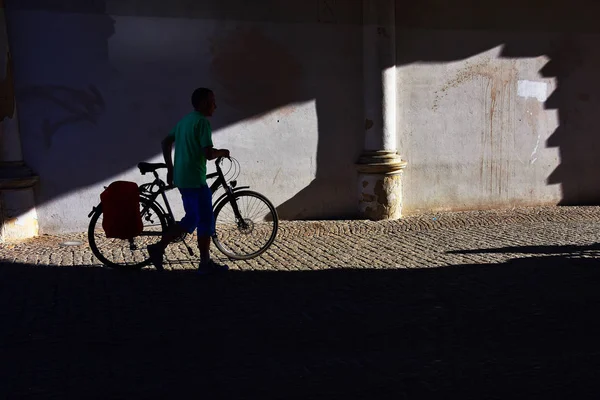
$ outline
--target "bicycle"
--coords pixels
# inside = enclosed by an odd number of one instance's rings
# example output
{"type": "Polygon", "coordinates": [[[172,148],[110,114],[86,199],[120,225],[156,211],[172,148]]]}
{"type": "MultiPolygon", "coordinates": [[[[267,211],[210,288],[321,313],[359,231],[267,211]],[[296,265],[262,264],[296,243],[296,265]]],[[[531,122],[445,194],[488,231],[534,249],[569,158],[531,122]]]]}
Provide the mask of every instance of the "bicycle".
{"type": "MultiPolygon", "coordinates": [[[[247,260],[258,256],[265,252],[275,240],[278,228],[278,214],[272,203],[262,194],[249,190],[249,186],[238,186],[235,178],[228,181],[220,165],[224,161],[221,156],[215,162],[217,171],[207,175],[207,180],[215,179],[210,188],[214,198],[216,192],[222,187],[225,191],[213,204],[216,226],[216,232],[212,239],[213,244],[227,257],[234,260],[247,260]],[[251,205],[252,216],[244,216],[240,208],[244,205],[251,205]],[[228,215],[234,218],[230,221],[221,221],[228,215]],[[259,216],[258,222],[251,219],[255,216],[259,216]]],[[[139,269],[151,264],[146,246],[159,242],[163,234],[176,221],[166,195],[175,186],[169,186],[159,177],[158,170],[167,168],[167,164],[140,162],[137,167],[142,175],[153,173],[154,181],[139,186],[141,214],[144,227],[140,235],[126,240],[108,239],[102,229],[102,223],[98,224],[102,214],[102,203],[95,206],[89,214],[88,241],[93,254],[107,267],[139,269]],[[124,249],[114,245],[114,241],[125,242],[124,249]],[[164,201],[164,208],[158,201],[159,197],[164,201]],[[127,250],[132,254],[124,254],[127,250]]],[[[195,255],[185,240],[189,234],[185,233],[174,241],[174,243],[184,243],[190,255],[195,255]]],[[[240,166],[234,158],[227,158],[235,165],[240,166]]]]}

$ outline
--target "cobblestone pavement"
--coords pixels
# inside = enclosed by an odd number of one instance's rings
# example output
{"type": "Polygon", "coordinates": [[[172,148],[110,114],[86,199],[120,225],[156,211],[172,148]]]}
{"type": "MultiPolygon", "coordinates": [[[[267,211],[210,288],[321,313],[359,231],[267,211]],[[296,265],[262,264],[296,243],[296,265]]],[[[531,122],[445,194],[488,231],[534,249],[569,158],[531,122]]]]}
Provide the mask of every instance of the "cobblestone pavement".
{"type": "Polygon", "coordinates": [[[276,242],[266,254],[253,260],[228,262],[233,271],[222,276],[200,277],[192,273],[198,257],[190,257],[183,246],[171,246],[167,255],[169,272],[159,274],[152,268],[126,273],[101,267],[87,246],[86,235],[44,236],[27,242],[0,246],[0,399],[47,398],[178,398],[204,395],[208,398],[472,398],[587,398],[598,393],[600,365],[600,325],[596,321],[600,306],[600,246],[598,242],[600,207],[544,207],[493,211],[428,214],[391,222],[341,221],[283,222],[276,242]],[[84,245],[73,247],[60,245],[68,240],[82,240],[84,245]]]}
{"type": "MultiPolygon", "coordinates": [[[[338,268],[423,268],[458,264],[503,262],[516,256],[525,257],[535,255],[521,249],[492,252],[459,251],[499,247],[593,245],[598,239],[597,233],[600,220],[600,207],[542,207],[506,210],[431,214],[407,217],[398,221],[375,222],[367,221],[345,221],[281,222],[275,244],[263,256],[247,261],[228,261],[213,245],[212,250],[213,257],[230,265],[233,270],[249,271],[264,270],[282,271],[289,270],[305,271],[338,268]]],[[[19,244],[0,246],[0,260],[16,263],[61,266],[102,266],[88,247],[86,233],[55,236],[44,236],[19,244]],[[81,241],[84,245],[76,247],[60,246],[67,241],[81,241]]],[[[197,254],[191,258],[183,244],[170,246],[166,256],[167,268],[177,270],[194,268],[199,260],[194,237],[187,240],[197,254]]],[[[557,246],[551,254],[562,254],[563,250],[557,246]]]]}

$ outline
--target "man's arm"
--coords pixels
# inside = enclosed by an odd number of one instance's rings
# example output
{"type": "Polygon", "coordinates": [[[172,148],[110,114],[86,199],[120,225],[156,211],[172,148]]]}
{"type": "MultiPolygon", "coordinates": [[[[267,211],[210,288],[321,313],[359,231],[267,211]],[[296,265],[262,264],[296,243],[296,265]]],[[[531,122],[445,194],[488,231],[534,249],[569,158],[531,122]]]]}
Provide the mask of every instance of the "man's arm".
{"type": "Polygon", "coordinates": [[[167,175],[167,184],[172,186],[173,182],[173,172],[174,166],[173,168],[172,153],[172,146],[175,141],[175,137],[173,135],[169,135],[161,142],[163,155],[168,170],[167,175]]]}
{"type": "Polygon", "coordinates": [[[230,157],[229,150],[225,149],[216,149],[213,147],[212,136],[212,129],[210,123],[206,120],[204,120],[199,124],[200,132],[199,131],[200,136],[201,146],[203,147],[204,153],[207,160],[211,160],[215,159],[219,157],[230,157]]]}
{"type": "Polygon", "coordinates": [[[223,157],[227,158],[231,155],[230,154],[229,150],[225,149],[216,149],[212,147],[206,147],[204,148],[206,160],[211,160],[215,159],[219,157],[223,157]]]}

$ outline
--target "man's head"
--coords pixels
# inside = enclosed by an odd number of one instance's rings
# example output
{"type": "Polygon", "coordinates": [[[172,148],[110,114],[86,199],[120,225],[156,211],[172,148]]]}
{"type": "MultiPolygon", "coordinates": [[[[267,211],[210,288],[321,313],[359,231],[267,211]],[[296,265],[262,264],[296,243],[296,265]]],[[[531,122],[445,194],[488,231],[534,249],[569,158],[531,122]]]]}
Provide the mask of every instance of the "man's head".
{"type": "Polygon", "coordinates": [[[213,115],[214,112],[217,107],[216,105],[214,93],[210,89],[206,88],[197,88],[193,93],[191,99],[192,104],[195,110],[201,112],[203,115],[208,117],[213,115]]]}

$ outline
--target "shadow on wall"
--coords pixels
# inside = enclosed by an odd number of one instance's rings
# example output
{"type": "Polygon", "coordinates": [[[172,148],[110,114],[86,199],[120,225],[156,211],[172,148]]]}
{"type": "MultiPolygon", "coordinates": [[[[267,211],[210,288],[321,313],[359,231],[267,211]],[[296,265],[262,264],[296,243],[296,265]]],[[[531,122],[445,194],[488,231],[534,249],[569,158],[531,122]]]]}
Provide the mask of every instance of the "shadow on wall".
{"type": "Polygon", "coordinates": [[[545,103],[546,109],[557,109],[560,125],[547,141],[547,147],[559,147],[561,163],[548,179],[548,184],[562,184],[562,195],[561,205],[600,205],[600,158],[598,154],[600,150],[600,79],[598,75],[600,64],[599,36],[566,36],[549,55],[552,60],[539,72],[546,77],[556,77],[558,87],[545,103]]]}
{"type": "MultiPolygon", "coordinates": [[[[72,13],[67,15],[49,12],[70,9],[59,2],[21,1],[7,3],[7,25],[15,69],[15,89],[24,161],[40,176],[40,183],[36,188],[36,204],[42,204],[108,178],[131,167],[133,163],[132,158],[143,154],[124,135],[124,131],[106,131],[101,124],[114,109],[107,102],[108,94],[103,84],[115,73],[109,63],[108,39],[114,34],[115,21],[105,13],[105,3],[101,1],[71,3],[72,13]]],[[[44,222],[57,217],[55,211],[50,215],[41,215],[40,224],[43,232],[44,222]]],[[[60,210],[62,215],[82,212],[71,205],[68,210],[60,210]]]]}
{"type": "Polygon", "coordinates": [[[42,139],[44,147],[48,149],[52,148],[54,138],[60,131],[64,127],[82,122],[97,125],[98,118],[104,113],[106,109],[103,97],[99,90],[93,85],[83,89],[76,89],[65,86],[51,85],[33,86],[26,87],[20,91],[20,97],[25,103],[29,100],[49,103],[50,109],[54,105],[58,106],[64,113],[63,117],[54,121],[48,118],[44,119],[41,128],[42,139]]]}
{"type": "MultiPolygon", "coordinates": [[[[160,153],[160,141],[178,119],[190,110],[189,97],[194,86],[207,86],[215,89],[219,107],[212,124],[215,131],[239,122],[254,119],[283,107],[282,118],[294,112],[294,103],[315,100],[319,134],[316,158],[316,176],[309,192],[300,202],[292,200],[278,208],[282,218],[287,219],[309,216],[332,216],[353,207],[355,173],[353,165],[362,147],[361,58],[360,33],[355,24],[334,38],[309,36],[303,40],[300,34],[292,36],[286,31],[283,39],[273,35],[279,29],[268,20],[246,25],[246,17],[237,15],[236,23],[230,23],[227,18],[202,20],[207,15],[196,15],[197,23],[187,17],[176,23],[162,18],[131,18],[138,16],[190,17],[186,13],[161,15],[166,5],[157,4],[136,13],[110,16],[105,1],[74,3],[26,0],[8,5],[8,22],[17,72],[15,77],[25,161],[41,176],[37,196],[38,204],[43,204],[78,190],[109,179],[160,153]],[[119,59],[119,67],[115,66],[111,57],[119,59]],[[336,42],[340,37],[352,40],[336,42]],[[341,142],[345,151],[338,151],[341,142]]],[[[270,132],[265,131],[261,143],[254,144],[258,155],[261,147],[269,148],[270,132]]],[[[327,33],[326,29],[313,26],[307,31],[311,35],[327,33]]],[[[315,18],[313,25],[324,11],[316,8],[317,13],[302,18],[315,18]]],[[[42,230],[51,216],[41,215],[42,230]]],[[[290,25],[289,31],[303,33],[297,26],[290,25]]]]}
{"type": "MultiPolygon", "coordinates": [[[[592,31],[585,24],[581,26],[570,26],[570,32],[554,33],[550,40],[539,42],[533,46],[525,41],[508,42],[503,48],[501,56],[510,58],[546,56],[549,60],[539,72],[542,77],[555,79],[556,87],[544,103],[544,109],[557,110],[558,116],[558,126],[545,143],[547,148],[558,148],[561,164],[545,179],[548,185],[560,184],[562,195],[559,205],[600,205],[600,179],[595,178],[600,170],[600,159],[597,155],[600,144],[600,79],[597,72],[600,67],[600,51],[598,47],[600,29],[596,25],[592,31]]],[[[600,8],[596,3],[595,9],[600,8]]]]}
{"type": "MultiPolygon", "coordinates": [[[[314,182],[277,208],[283,219],[303,219],[354,216],[356,193],[354,164],[362,149],[364,129],[362,95],[362,38],[359,26],[360,17],[337,16],[347,9],[360,9],[359,2],[316,1],[314,6],[300,7],[305,2],[267,2],[265,8],[246,8],[239,2],[229,1],[205,7],[172,7],[161,1],[138,9],[127,3],[111,4],[110,11],[105,1],[81,2],[26,0],[8,3],[8,24],[15,64],[16,96],[19,108],[25,161],[41,176],[37,203],[44,203],[111,178],[160,153],[159,141],[180,116],[189,110],[189,93],[194,86],[213,86],[222,102],[213,124],[215,130],[256,117],[294,103],[313,100],[317,103],[318,141],[314,182]],[[334,24],[349,30],[342,41],[335,42],[326,37],[275,37],[274,22],[334,24]],[[111,51],[121,59],[118,70],[111,62],[111,51]],[[116,29],[120,31],[119,42],[108,47],[116,29]],[[142,26],[140,17],[182,17],[176,22],[162,18],[145,18],[142,26]],[[212,37],[205,49],[199,49],[198,43],[208,37],[212,37]],[[302,58],[292,49],[303,48],[302,58]]],[[[527,31],[515,36],[526,28],[539,32],[550,30],[578,31],[578,24],[554,23],[555,17],[531,24],[531,16],[536,12],[514,4],[521,13],[508,12],[506,6],[462,7],[432,0],[423,3],[397,4],[399,65],[415,62],[445,62],[461,60],[503,44],[506,52],[526,57],[548,54],[553,58],[548,68],[559,59],[569,61],[556,72],[544,71],[557,76],[560,86],[548,103],[548,107],[560,106],[561,126],[548,145],[560,146],[562,163],[548,183],[562,183],[564,203],[598,200],[600,183],[584,178],[600,167],[596,152],[598,91],[592,92],[587,82],[595,80],[595,64],[578,61],[592,56],[591,43],[553,54],[548,43],[527,43],[527,31]],[[417,29],[471,29],[497,32],[494,39],[474,38],[474,42],[445,47],[416,41],[417,29]]],[[[590,10],[573,4],[568,15],[588,16],[590,10]]],[[[563,9],[547,1],[545,11],[563,9]]],[[[42,217],[42,230],[52,216],[42,217]]],[[[255,143],[257,149],[265,143],[255,143]]]]}
{"type": "Polygon", "coordinates": [[[600,390],[598,351],[600,299],[598,258],[532,257],[495,265],[465,265],[407,270],[371,270],[349,269],[302,272],[233,272],[222,277],[199,278],[191,271],[123,273],[92,267],[46,267],[27,265],[0,265],[0,303],[12,305],[0,309],[3,325],[0,334],[0,398],[165,398],[202,396],[206,398],[283,398],[290,399],[439,398],[441,393],[451,393],[458,398],[586,398],[600,390]]]}

